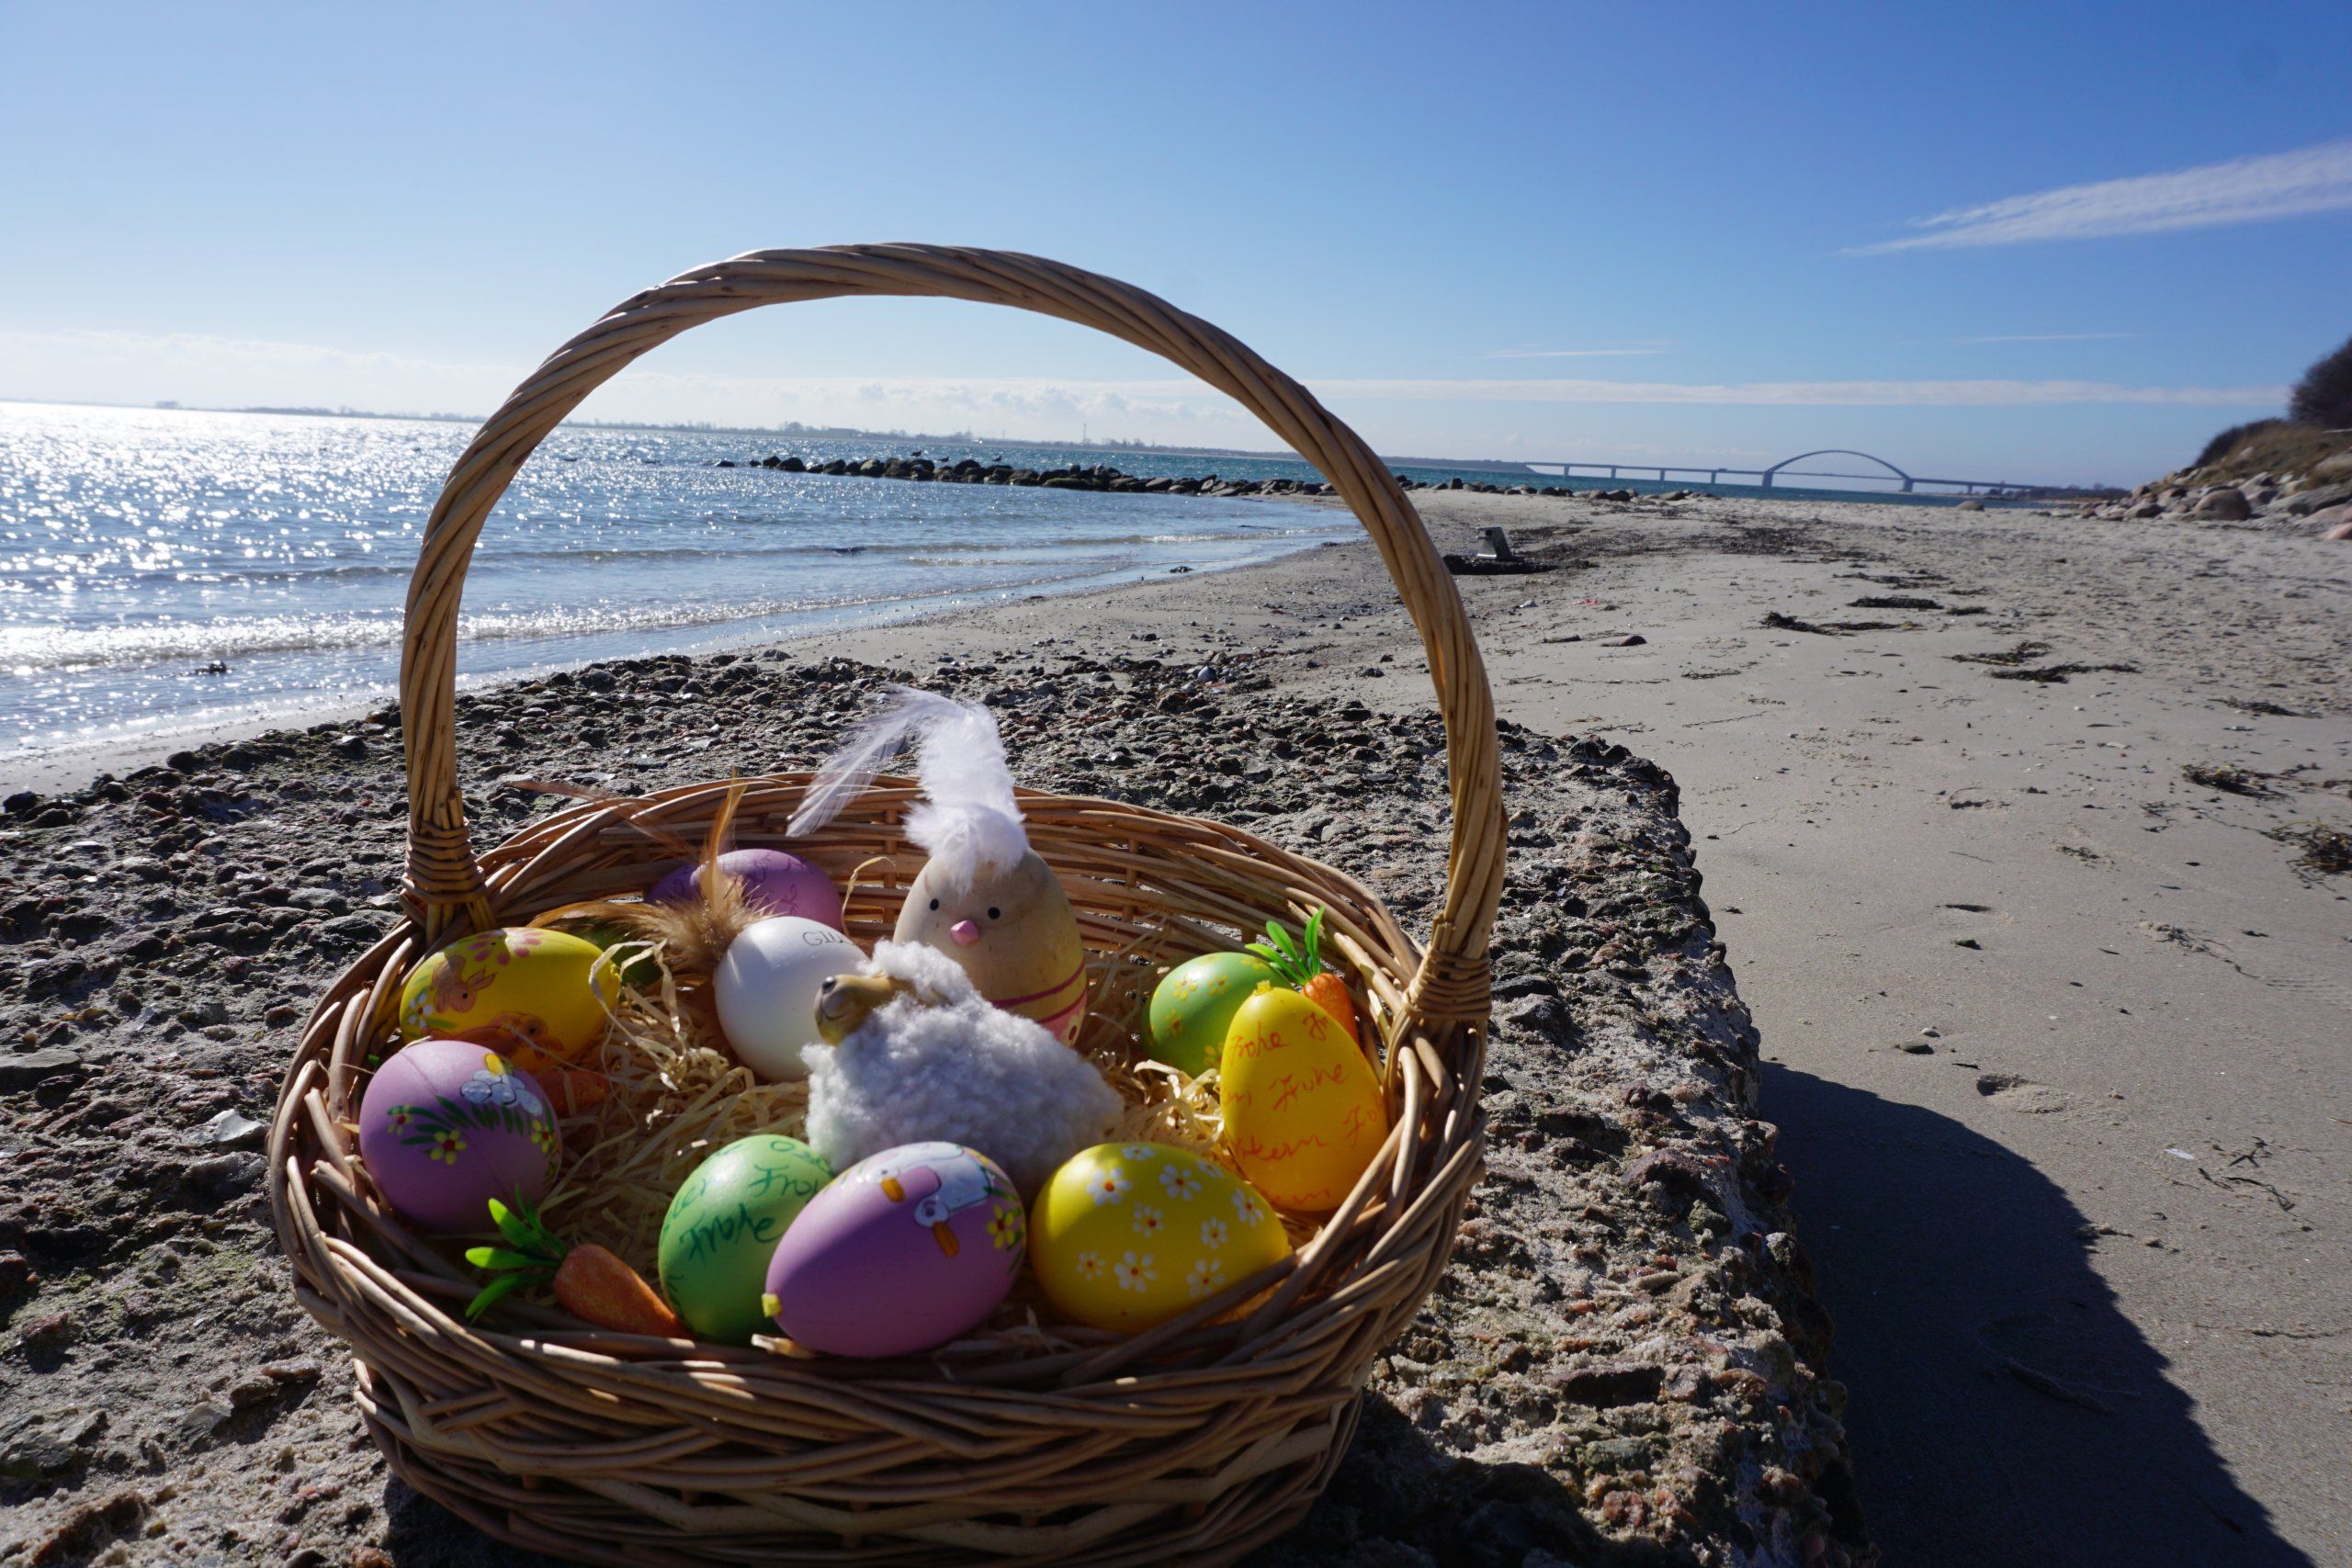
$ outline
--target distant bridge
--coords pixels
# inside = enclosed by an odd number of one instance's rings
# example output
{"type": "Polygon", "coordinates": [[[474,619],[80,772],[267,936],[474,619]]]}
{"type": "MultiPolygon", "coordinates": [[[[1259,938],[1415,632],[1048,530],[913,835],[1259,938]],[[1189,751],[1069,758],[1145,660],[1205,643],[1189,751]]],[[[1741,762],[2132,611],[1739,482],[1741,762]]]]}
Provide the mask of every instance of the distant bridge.
{"type": "Polygon", "coordinates": [[[1655,477],[1658,482],[1670,482],[1679,476],[1689,482],[1723,483],[1728,475],[1733,482],[1749,482],[1770,489],[1779,477],[1898,481],[1901,493],[1917,493],[1923,485],[1965,495],[2030,497],[2076,493],[2063,487],[2036,486],[2007,481],[1933,478],[1912,475],[1880,457],[1850,449],[1820,449],[1800,454],[1761,469],[1616,463],[1555,461],[1525,463],[1523,467],[1539,472],[1556,469],[1562,477],[1655,477]],[[1803,470],[1792,466],[1815,457],[1850,457],[1878,465],[1883,473],[1858,473],[1838,470],[1803,470]]]}

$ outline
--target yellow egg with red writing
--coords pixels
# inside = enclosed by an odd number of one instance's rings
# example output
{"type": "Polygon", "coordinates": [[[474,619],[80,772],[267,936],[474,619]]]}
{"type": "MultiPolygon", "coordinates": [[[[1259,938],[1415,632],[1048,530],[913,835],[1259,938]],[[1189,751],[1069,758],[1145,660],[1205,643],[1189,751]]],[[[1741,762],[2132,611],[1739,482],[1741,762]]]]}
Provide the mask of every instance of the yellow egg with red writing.
{"type": "Polygon", "coordinates": [[[1155,1326],[1283,1258],[1291,1250],[1280,1219],[1250,1183],[1193,1151],[1159,1144],[1104,1144],[1082,1151],[1060,1167],[1041,1190],[1029,1209],[1029,1255],[1033,1274],[1052,1305],[1069,1317],[1093,1327],[1133,1334],[1155,1326]]]}
{"type": "Polygon", "coordinates": [[[602,1038],[607,1022],[605,1001],[620,994],[618,971],[594,942],[567,932],[535,927],[487,931],[452,942],[427,957],[409,977],[403,987],[399,1022],[404,1040],[432,1037],[469,1041],[500,1051],[528,1071],[536,1072],[577,1060],[602,1038]]]}
{"type": "Polygon", "coordinates": [[[1226,1140],[1243,1173],[1278,1206],[1290,1213],[1322,1213],[1338,1207],[1381,1146],[1388,1132],[1385,1093],[1377,1073],[1349,1032],[1320,1008],[1295,990],[1263,986],[1236,1011],[1227,1032],[1221,1060],[1220,1096],[1226,1140]]]}

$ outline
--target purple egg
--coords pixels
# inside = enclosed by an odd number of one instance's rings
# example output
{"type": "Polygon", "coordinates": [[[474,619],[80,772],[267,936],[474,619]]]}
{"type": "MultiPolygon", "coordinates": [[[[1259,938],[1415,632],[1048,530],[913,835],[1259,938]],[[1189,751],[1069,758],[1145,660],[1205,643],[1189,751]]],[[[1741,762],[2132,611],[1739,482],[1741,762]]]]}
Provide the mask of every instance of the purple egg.
{"type": "MultiPolygon", "coordinates": [[[[747,898],[753,908],[771,915],[797,915],[840,931],[843,929],[841,893],[824,874],[797,856],[777,850],[754,848],[726,852],[716,858],[718,868],[742,881],[747,898]]],[[[659,879],[645,895],[650,903],[684,903],[699,890],[704,866],[700,862],[677,866],[659,879]]]]}
{"type": "Polygon", "coordinates": [[[935,1348],[978,1326],[1008,1294],[1021,1265],[1026,1243],[1024,1210],[1012,1182],[996,1164],[974,1150],[941,1141],[896,1146],[853,1166],[807,1203],[778,1242],[767,1272],[767,1307],[784,1333],[804,1347],[837,1355],[868,1358],[910,1355],[935,1348]]]}
{"type": "Polygon", "coordinates": [[[488,1200],[535,1202],[544,1194],[558,1160],[559,1131],[545,1094],[534,1077],[494,1051],[474,1043],[427,1038],[409,1044],[384,1061],[365,1090],[359,1114],[359,1152],[368,1173],[395,1211],[419,1226],[435,1232],[476,1232],[491,1228],[488,1200]]]}

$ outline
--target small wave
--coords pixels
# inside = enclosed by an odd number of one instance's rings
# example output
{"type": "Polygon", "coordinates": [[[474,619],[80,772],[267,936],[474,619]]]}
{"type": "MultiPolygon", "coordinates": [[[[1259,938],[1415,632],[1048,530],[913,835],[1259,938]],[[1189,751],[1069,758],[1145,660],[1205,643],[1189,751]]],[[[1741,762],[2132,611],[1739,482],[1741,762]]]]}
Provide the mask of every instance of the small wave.
{"type": "MultiPolygon", "coordinates": [[[[21,625],[0,628],[0,671],[60,671],[277,654],[326,653],[398,645],[403,626],[398,615],[323,616],[273,615],[86,627],[21,625]]],[[[550,608],[525,611],[491,611],[459,616],[460,641],[489,641],[673,631],[811,609],[871,602],[855,599],[797,601],[757,599],[696,607],[630,608],[550,608]]]]}

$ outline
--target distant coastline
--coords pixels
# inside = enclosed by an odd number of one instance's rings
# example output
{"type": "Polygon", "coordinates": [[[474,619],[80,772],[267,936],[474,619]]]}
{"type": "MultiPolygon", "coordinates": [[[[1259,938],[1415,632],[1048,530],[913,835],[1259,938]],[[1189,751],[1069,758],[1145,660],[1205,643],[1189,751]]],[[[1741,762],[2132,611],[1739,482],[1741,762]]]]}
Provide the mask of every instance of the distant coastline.
{"type": "MultiPolygon", "coordinates": [[[[567,427],[599,430],[747,435],[805,439],[917,442],[944,445],[996,446],[1093,451],[1274,459],[1294,457],[1287,449],[1258,449],[1167,445],[1126,440],[1049,440],[1001,435],[979,435],[973,432],[931,433],[810,424],[794,421],[774,425],[734,425],[692,421],[669,423],[577,418],[566,420],[567,427]]],[[[345,407],[253,405],[240,406],[192,404],[166,399],[146,403],[115,403],[86,400],[0,396],[0,403],[153,411],[475,424],[485,423],[487,414],[449,412],[416,412],[371,411],[345,407]]],[[[1457,460],[1395,458],[1391,461],[1464,466],[1457,460]]],[[[1515,466],[1511,459],[1477,459],[1475,466],[1515,466]]]]}
{"type": "MultiPolygon", "coordinates": [[[[733,425],[702,422],[605,421],[577,418],[566,421],[567,429],[745,436],[793,441],[854,441],[906,444],[917,452],[928,446],[957,446],[984,450],[1019,449],[1283,463],[1303,461],[1290,448],[1242,448],[1115,440],[1067,440],[979,434],[970,432],[931,433],[786,423],[776,425],[733,425]]],[[[318,406],[219,406],[187,404],[170,400],[133,404],[0,396],[0,402],[51,406],[479,425],[487,415],[450,412],[395,412],[318,406]]],[[[1507,457],[1463,458],[1381,454],[1381,460],[1393,471],[1451,474],[1509,474],[1521,482],[1561,478],[1544,475],[1532,465],[1544,460],[1507,457]]],[[[1670,481],[1597,480],[1592,475],[1576,475],[1585,488],[1628,487],[1641,492],[1688,488],[1705,493],[1748,494],[1754,487],[1670,481]]],[[[1918,499],[1869,490],[1837,490],[1783,486],[1781,491],[1848,497],[1890,494],[1891,499],[1918,499]]],[[[2053,487],[2089,495],[2121,490],[2101,484],[2053,487]]],[[[1958,499],[1938,494],[1928,499],[1958,499]]]]}

